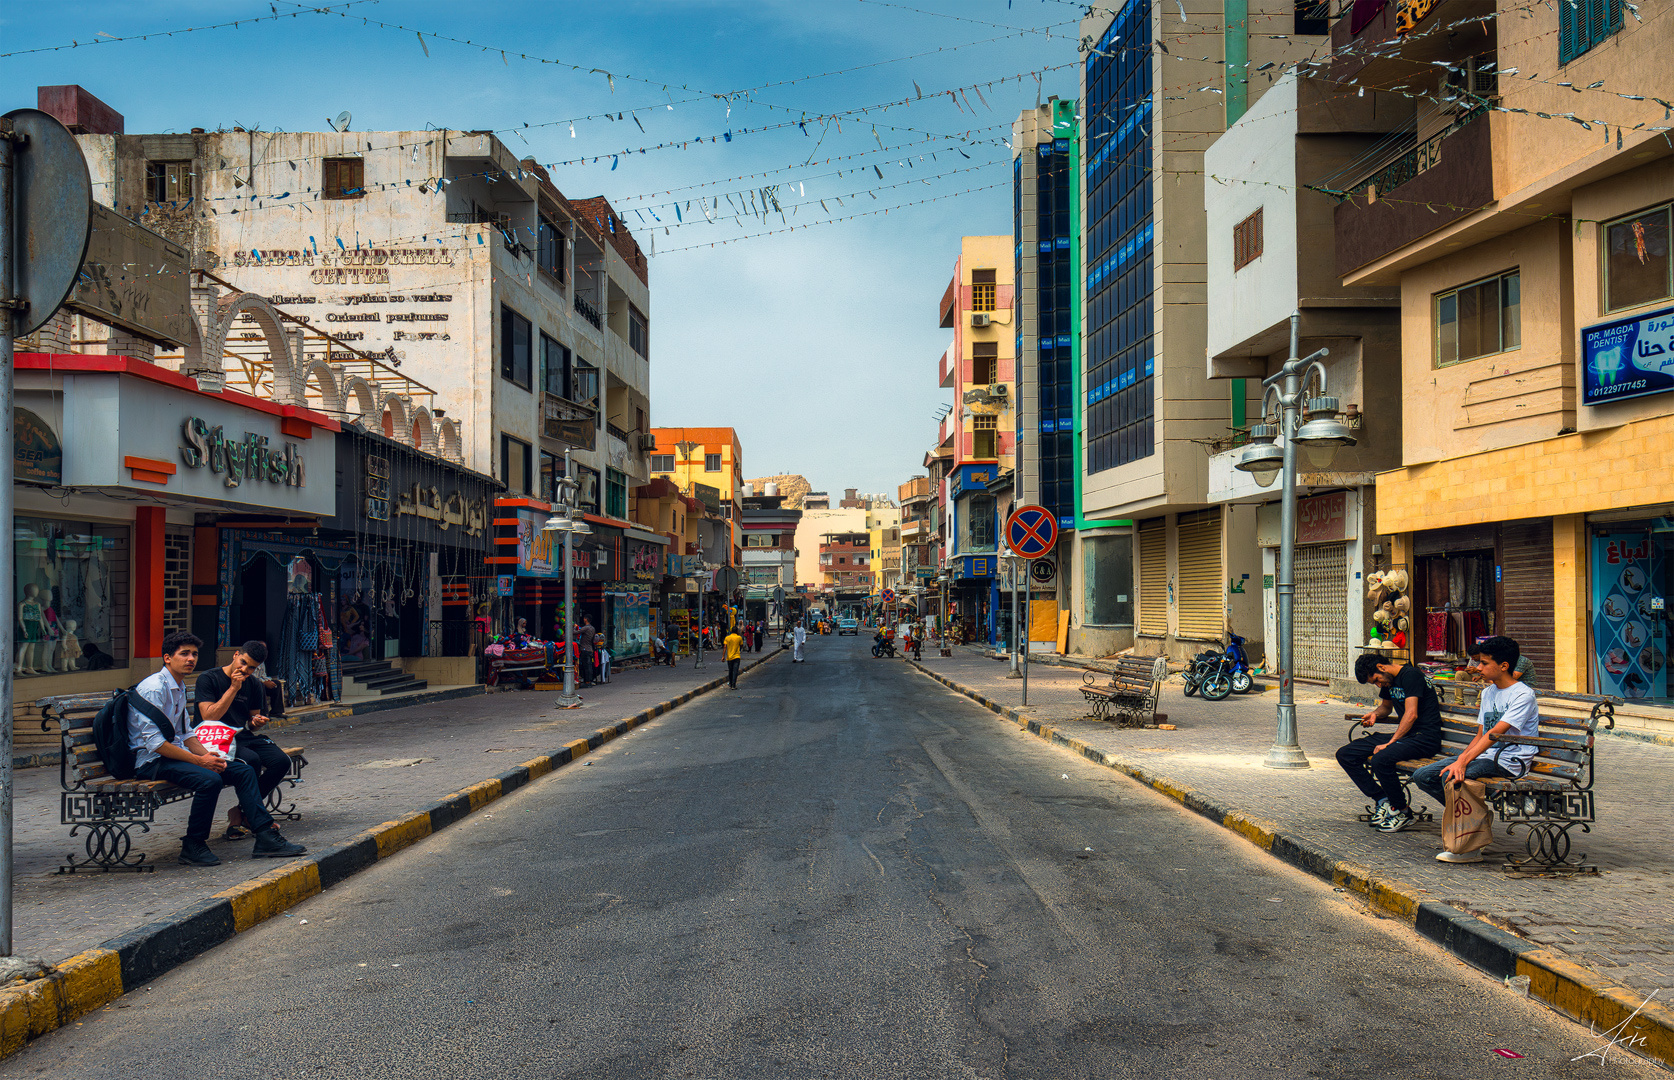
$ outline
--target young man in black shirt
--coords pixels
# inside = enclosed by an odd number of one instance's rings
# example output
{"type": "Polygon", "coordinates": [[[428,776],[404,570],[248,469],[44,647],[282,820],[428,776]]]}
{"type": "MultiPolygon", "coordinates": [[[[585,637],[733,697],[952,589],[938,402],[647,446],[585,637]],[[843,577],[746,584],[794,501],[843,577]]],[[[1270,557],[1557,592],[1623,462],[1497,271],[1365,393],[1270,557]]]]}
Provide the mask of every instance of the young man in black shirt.
{"type": "Polygon", "coordinates": [[[1370,825],[1384,832],[1399,832],[1411,825],[1415,817],[1408,806],[1401,779],[1395,767],[1398,762],[1432,757],[1441,751],[1441,716],[1438,698],[1421,670],[1411,664],[1393,663],[1380,656],[1369,654],[1359,657],[1354,668],[1358,682],[1379,687],[1379,704],[1360,721],[1366,728],[1395,712],[1398,727],[1388,739],[1378,735],[1353,740],[1338,750],[1335,758],[1363,794],[1378,801],[1370,825]]]}
{"type": "MultiPolygon", "coordinates": [[[[236,729],[235,758],[244,762],[257,774],[259,795],[264,801],[273,789],[290,774],[291,765],[288,755],[260,730],[268,721],[265,687],[253,674],[268,656],[265,643],[252,639],[237,648],[228,666],[212,668],[198,676],[195,689],[197,723],[219,722],[236,729]]],[[[249,836],[241,811],[236,805],[228,811],[229,825],[223,839],[236,840],[249,836]]]]}

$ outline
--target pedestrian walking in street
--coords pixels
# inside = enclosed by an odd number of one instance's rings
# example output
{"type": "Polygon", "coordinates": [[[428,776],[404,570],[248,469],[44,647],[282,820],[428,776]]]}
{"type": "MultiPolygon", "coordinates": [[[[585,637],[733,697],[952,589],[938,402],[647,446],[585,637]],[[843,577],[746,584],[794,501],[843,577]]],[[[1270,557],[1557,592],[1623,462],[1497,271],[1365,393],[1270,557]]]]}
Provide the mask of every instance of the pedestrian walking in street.
{"type": "Polygon", "coordinates": [[[793,662],[804,662],[803,649],[806,639],[806,629],[802,623],[798,622],[794,629],[792,637],[793,643],[793,662]]]}
{"type": "Polygon", "coordinates": [[[758,620],[755,625],[755,637],[754,641],[755,647],[754,651],[758,653],[762,651],[768,629],[767,624],[765,620],[758,620]]]}
{"type": "Polygon", "coordinates": [[[246,826],[257,835],[253,857],[292,857],[306,853],[304,846],[290,843],[279,831],[260,798],[257,773],[242,761],[208,752],[201,742],[190,736],[184,679],[194,671],[202,643],[194,634],[178,632],[167,635],[160,644],[165,667],[139,683],[129,700],[126,736],[135,756],[135,777],[145,781],[167,781],[195,793],[180,856],[182,864],[213,867],[221,862],[206,844],[215,818],[215,809],[222,786],[235,788],[246,826]]]}
{"type": "Polygon", "coordinates": [[[608,684],[611,680],[611,655],[604,637],[602,634],[595,637],[595,652],[598,659],[598,667],[600,674],[600,681],[608,684]]]}
{"type": "Polygon", "coordinates": [[[1360,719],[1365,728],[1394,713],[1397,717],[1397,729],[1386,739],[1380,734],[1351,740],[1336,752],[1337,761],[1360,790],[1376,802],[1370,825],[1384,832],[1402,831],[1414,821],[1396,765],[1400,762],[1434,756],[1441,747],[1441,717],[1439,700],[1422,671],[1413,665],[1391,661],[1378,655],[1364,654],[1355,663],[1356,680],[1379,687],[1379,703],[1360,719]]]}
{"type": "Polygon", "coordinates": [[[736,689],[738,676],[740,672],[743,638],[735,628],[723,641],[727,666],[729,688],[736,689]]]}

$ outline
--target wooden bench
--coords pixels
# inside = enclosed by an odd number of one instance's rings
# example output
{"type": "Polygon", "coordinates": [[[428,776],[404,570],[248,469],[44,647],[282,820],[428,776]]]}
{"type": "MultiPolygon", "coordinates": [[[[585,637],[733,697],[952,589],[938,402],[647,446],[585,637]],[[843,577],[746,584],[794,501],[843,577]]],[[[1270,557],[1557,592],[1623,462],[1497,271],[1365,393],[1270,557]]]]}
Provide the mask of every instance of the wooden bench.
{"type": "MultiPolygon", "coordinates": [[[[1494,739],[1495,745],[1533,745],[1537,752],[1523,777],[1482,779],[1488,800],[1509,836],[1525,828],[1524,852],[1506,854],[1506,871],[1596,873],[1599,868],[1586,862],[1586,855],[1570,856],[1572,827],[1587,833],[1596,820],[1593,794],[1595,737],[1599,725],[1614,728],[1614,711],[1621,699],[1564,693],[1563,699],[1592,704],[1589,715],[1580,719],[1540,714],[1537,737],[1523,738],[1511,733],[1494,739]]],[[[1461,754],[1475,738],[1479,727],[1477,710],[1457,705],[1442,705],[1442,751],[1434,757],[1400,762],[1396,767],[1411,793],[1410,776],[1423,766],[1461,754]]],[[[1377,737],[1378,733],[1359,724],[1360,713],[1345,716],[1355,721],[1350,737],[1377,737]]],[[[1414,813],[1423,820],[1433,820],[1433,814],[1413,805],[1414,813]]],[[[1394,727],[1398,720],[1393,716],[1380,719],[1378,726],[1394,727]]]]}
{"type": "Polygon", "coordinates": [[[1167,673],[1167,663],[1164,657],[1123,656],[1117,659],[1116,668],[1108,683],[1100,684],[1095,671],[1084,671],[1081,692],[1092,711],[1092,718],[1098,720],[1116,720],[1124,726],[1135,727],[1149,726],[1154,723],[1161,685],[1167,673]]]}
{"type": "MultiPolygon", "coordinates": [[[[110,776],[92,739],[92,720],[113,695],[109,692],[42,698],[35,703],[42,711],[42,727],[56,721],[61,735],[61,823],[71,826],[71,837],[85,829],[85,859],[69,853],[57,873],[66,874],[83,870],[149,872],[156,869],[144,853],[133,853],[130,829],[135,826],[148,833],[158,808],[191,798],[193,793],[166,781],[120,780],[110,776]]],[[[267,796],[266,805],[276,819],[300,820],[294,801],[287,805],[284,795],[302,781],[302,770],[308,765],[302,747],[280,747],[291,760],[291,774],[267,796]]],[[[194,689],[188,688],[188,709],[194,705],[194,689]]]]}

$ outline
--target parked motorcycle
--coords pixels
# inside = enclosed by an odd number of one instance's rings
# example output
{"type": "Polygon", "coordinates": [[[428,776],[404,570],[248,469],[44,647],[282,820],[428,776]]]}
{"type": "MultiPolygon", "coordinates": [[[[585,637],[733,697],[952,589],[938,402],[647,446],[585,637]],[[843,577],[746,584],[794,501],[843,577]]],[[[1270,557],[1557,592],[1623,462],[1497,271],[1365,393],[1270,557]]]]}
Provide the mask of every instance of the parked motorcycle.
{"type": "Polygon", "coordinates": [[[1230,634],[1230,644],[1224,652],[1230,664],[1229,676],[1232,690],[1239,693],[1247,693],[1252,689],[1254,684],[1246,653],[1243,647],[1245,639],[1235,634],[1230,634]]]}
{"type": "Polygon", "coordinates": [[[1198,654],[1186,668],[1182,676],[1185,696],[1192,696],[1198,693],[1213,671],[1218,669],[1222,654],[1214,650],[1210,650],[1198,654]]]}

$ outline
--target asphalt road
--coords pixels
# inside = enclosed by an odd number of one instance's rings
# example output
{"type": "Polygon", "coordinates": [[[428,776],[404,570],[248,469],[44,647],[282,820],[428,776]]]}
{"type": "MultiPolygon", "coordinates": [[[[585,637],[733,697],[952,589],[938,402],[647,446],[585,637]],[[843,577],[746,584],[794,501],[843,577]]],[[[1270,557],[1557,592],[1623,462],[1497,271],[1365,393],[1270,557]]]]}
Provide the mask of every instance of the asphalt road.
{"type": "Polygon", "coordinates": [[[1400,925],[1358,911],[1349,900],[1125,778],[1038,742],[898,663],[870,659],[867,639],[814,638],[806,665],[782,656],[728,690],[709,694],[252,931],[0,1063],[0,1077],[452,1077],[489,1075],[593,1078],[1308,1077],[1666,1076],[1634,1058],[1573,1061],[1600,1041],[1441,953],[1400,925]]]}

